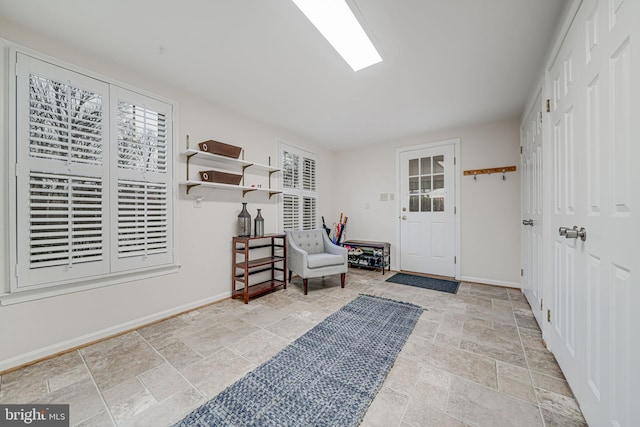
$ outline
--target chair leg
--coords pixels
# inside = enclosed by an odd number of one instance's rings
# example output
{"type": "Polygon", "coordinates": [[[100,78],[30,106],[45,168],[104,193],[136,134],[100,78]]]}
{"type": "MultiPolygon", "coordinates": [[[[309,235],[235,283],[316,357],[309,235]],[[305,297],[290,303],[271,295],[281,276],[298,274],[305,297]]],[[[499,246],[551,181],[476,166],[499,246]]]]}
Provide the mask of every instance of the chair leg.
{"type": "Polygon", "coordinates": [[[291,283],[292,276],[292,272],[293,271],[289,270],[288,275],[288,282],[291,283]]]}
{"type": "Polygon", "coordinates": [[[308,279],[304,278],[306,279],[303,279],[304,289],[304,295],[307,295],[308,289],[308,279]]]}
{"type": "Polygon", "coordinates": [[[341,273],[341,287],[344,288],[345,284],[345,278],[346,274],[345,273],[341,273]]]}

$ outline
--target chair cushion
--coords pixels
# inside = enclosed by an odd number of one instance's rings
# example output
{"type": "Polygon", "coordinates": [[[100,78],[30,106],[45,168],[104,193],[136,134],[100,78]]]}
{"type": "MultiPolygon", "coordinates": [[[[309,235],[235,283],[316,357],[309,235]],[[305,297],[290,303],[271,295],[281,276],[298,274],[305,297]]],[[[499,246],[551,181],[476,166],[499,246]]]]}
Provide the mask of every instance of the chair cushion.
{"type": "Polygon", "coordinates": [[[290,236],[298,247],[303,250],[309,254],[318,254],[324,252],[324,243],[322,235],[323,230],[310,230],[308,231],[292,232],[290,236]]]}
{"type": "Polygon", "coordinates": [[[344,264],[344,257],[337,255],[330,254],[326,253],[322,253],[318,254],[308,254],[308,268],[316,268],[344,264]]]}

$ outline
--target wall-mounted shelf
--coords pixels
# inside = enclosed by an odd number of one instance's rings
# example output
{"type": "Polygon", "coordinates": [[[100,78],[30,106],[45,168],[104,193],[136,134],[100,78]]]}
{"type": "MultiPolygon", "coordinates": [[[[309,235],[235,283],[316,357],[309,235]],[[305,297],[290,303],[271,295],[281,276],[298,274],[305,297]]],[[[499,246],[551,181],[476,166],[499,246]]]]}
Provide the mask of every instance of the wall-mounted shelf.
{"type": "MultiPolygon", "coordinates": [[[[180,154],[186,156],[186,180],[178,184],[186,186],[187,195],[193,187],[199,186],[206,188],[233,190],[241,190],[244,197],[247,193],[255,191],[269,193],[269,198],[282,192],[271,188],[271,175],[282,169],[269,165],[261,164],[211,153],[197,149],[192,149],[188,148],[180,154]],[[190,179],[190,165],[192,161],[205,165],[218,165],[231,166],[235,168],[240,168],[242,172],[242,185],[236,185],[190,179]],[[268,173],[268,188],[244,186],[245,171],[250,168],[254,170],[268,173]]],[[[187,147],[188,145],[188,135],[187,137],[187,147]]]]}
{"type": "Polygon", "coordinates": [[[254,169],[266,171],[270,174],[281,171],[279,168],[271,166],[228,157],[210,153],[195,149],[188,149],[181,153],[187,157],[187,169],[191,160],[200,159],[207,162],[217,162],[229,165],[236,165],[242,167],[244,170],[250,167],[254,169]]]}
{"type": "Polygon", "coordinates": [[[184,185],[187,187],[186,191],[188,195],[192,187],[200,186],[204,188],[222,189],[229,190],[242,190],[244,196],[248,193],[253,191],[264,192],[269,192],[269,199],[274,195],[282,193],[282,191],[274,189],[269,188],[255,187],[249,187],[245,186],[212,182],[193,180],[186,180],[179,183],[180,185],[184,185]]]}

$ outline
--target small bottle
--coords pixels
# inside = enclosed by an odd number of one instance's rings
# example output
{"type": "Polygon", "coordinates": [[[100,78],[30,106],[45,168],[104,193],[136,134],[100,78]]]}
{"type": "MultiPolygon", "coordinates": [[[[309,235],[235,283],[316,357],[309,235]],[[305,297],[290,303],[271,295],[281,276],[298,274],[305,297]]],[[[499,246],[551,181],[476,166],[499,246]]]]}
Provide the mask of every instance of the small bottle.
{"type": "Polygon", "coordinates": [[[257,215],[255,219],[254,226],[255,237],[260,237],[264,236],[264,219],[261,214],[261,209],[257,209],[257,215]]]}

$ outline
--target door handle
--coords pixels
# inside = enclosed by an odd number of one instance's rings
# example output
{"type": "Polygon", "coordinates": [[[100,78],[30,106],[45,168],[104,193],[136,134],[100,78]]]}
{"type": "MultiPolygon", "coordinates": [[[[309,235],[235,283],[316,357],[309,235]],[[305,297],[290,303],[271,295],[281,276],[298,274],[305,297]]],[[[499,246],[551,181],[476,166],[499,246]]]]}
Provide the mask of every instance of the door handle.
{"type": "Polygon", "coordinates": [[[402,218],[402,220],[406,220],[407,219],[406,215],[403,215],[402,218]]]}
{"type": "Polygon", "coordinates": [[[563,236],[568,239],[575,239],[579,238],[583,241],[586,241],[587,233],[585,228],[581,227],[579,230],[577,226],[570,229],[566,227],[560,227],[559,232],[560,236],[563,236]]]}
{"type": "Polygon", "coordinates": [[[522,224],[525,226],[533,226],[533,220],[531,219],[527,220],[522,220],[522,224]]]}

